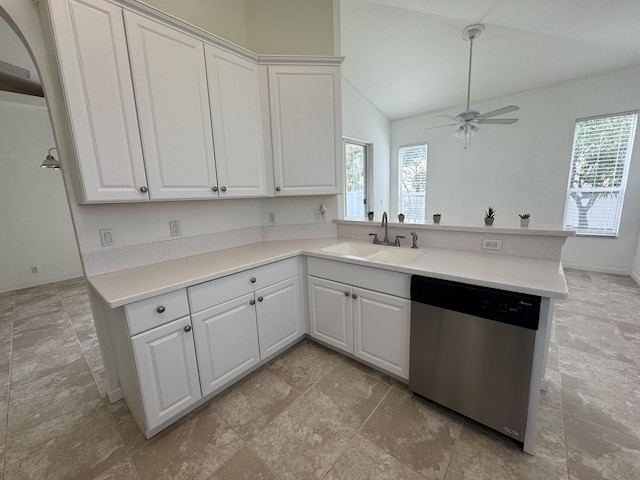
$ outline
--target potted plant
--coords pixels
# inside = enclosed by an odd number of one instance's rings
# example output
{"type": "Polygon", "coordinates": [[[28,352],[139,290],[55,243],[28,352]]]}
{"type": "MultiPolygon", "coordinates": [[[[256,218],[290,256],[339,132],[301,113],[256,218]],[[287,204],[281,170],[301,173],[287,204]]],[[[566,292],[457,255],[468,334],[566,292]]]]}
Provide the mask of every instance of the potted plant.
{"type": "Polygon", "coordinates": [[[440,222],[441,218],[441,214],[434,214],[433,217],[433,221],[436,225],[437,224],[440,222]]]}
{"type": "Polygon", "coordinates": [[[369,221],[373,221],[374,217],[374,213],[375,212],[372,211],[368,212],[368,219],[369,221]]]}
{"type": "Polygon", "coordinates": [[[398,215],[398,219],[400,223],[403,223],[405,219],[405,215],[401,213],[399,214],[398,215]]]}
{"type": "Polygon", "coordinates": [[[529,225],[530,217],[531,215],[528,213],[524,213],[526,214],[519,214],[520,220],[520,224],[522,227],[526,227],[529,225]]]}
{"type": "Polygon", "coordinates": [[[485,220],[485,225],[489,226],[493,225],[495,217],[496,210],[493,206],[489,206],[487,210],[485,211],[485,215],[484,222],[485,220]]]}

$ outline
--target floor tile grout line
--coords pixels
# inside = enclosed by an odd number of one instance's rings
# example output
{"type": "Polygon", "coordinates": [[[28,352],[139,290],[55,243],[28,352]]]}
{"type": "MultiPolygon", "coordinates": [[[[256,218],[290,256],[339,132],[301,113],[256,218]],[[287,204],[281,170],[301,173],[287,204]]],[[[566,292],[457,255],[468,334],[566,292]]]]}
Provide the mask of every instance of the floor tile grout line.
{"type": "Polygon", "coordinates": [[[9,366],[7,388],[6,413],[5,420],[5,433],[3,441],[4,443],[4,448],[2,458],[2,478],[5,478],[5,475],[7,463],[7,452],[9,433],[9,420],[11,396],[11,383],[13,364],[13,345],[15,322],[15,298],[11,318],[11,335],[9,353],[9,366]]]}

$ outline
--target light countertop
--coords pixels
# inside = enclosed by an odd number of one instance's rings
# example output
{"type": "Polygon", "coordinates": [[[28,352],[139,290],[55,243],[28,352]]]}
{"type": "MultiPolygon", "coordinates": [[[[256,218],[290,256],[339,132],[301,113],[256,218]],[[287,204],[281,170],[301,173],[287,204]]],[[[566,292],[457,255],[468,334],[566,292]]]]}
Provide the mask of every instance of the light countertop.
{"type": "Polygon", "coordinates": [[[365,242],[332,238],[277,241],[256,243],[91,277],[87,280],[109,307],[113,308],[160,294],[187,287],[259,266],[299,255],[304,255],[341,261],[349,263],[420,275],[553,298],[567,298],[567,286],[560,261],[494,254],[433,248],[421,248],[422,255],[405,263],[379,262],[356,256],[328,252],[323,249],[341,242],[369,244],[365,242]]]}

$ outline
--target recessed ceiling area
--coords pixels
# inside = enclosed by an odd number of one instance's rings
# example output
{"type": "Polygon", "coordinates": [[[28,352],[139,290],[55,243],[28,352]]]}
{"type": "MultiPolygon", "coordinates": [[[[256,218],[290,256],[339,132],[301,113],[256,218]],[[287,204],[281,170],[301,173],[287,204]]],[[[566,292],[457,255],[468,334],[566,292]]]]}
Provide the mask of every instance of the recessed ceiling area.
{"type": "Polygon", "coordinates": [[[387,117],[392,120],[464,105],[466,97],[469,51],[469,44],[461,38],[462,28],[473,23],[483,23],[487,29],[474,43],[471,91],[471,109],[476,101],[583,77],[591,76],[640,64],[640,0],[617,0],[613,2],[594,0],[341,0],[341,53],[346,57],[343,66],[343,76],[387,117]]]}

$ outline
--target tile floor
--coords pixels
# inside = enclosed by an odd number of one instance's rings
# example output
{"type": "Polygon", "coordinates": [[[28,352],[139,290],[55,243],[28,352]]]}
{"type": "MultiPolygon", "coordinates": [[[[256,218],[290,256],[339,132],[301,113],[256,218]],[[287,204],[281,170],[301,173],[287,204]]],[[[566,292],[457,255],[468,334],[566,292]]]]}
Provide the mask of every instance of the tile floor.
{"type": "Polygon", "coordinates": [[[549,387],[541,399],[537,457],[522,453],[512,442],[410,393],[404,385],[306,340],[149,441],[145,440],[122,401],[109,405],[104,399],[104,376],[83,279],[78,279],[0,295],[0,480],[33,479],[253,479],[394,479],[488,479],[637,480],[640,476],[640,288],[630,278],[567,270],[570,299],[557,302],[547,376],[549,387]]]}

